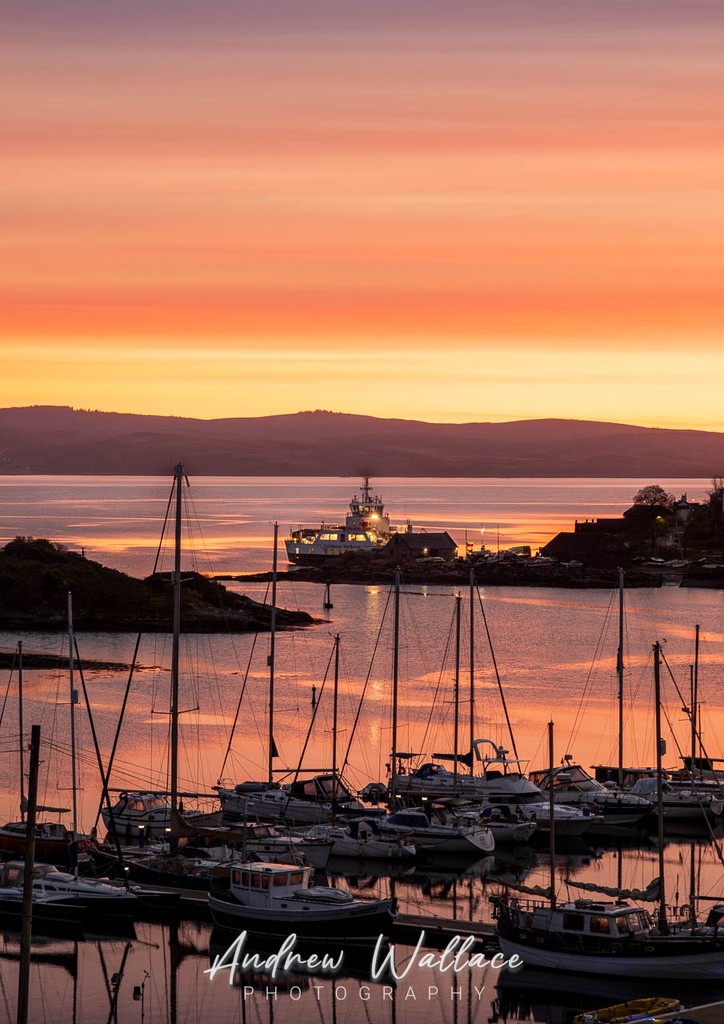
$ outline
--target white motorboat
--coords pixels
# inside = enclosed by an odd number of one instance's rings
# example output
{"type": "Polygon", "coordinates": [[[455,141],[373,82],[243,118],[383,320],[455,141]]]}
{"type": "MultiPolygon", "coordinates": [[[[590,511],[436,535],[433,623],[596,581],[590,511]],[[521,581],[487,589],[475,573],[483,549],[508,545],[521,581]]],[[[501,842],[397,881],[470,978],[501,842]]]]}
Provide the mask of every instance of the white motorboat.
{"type": "MultiPolygon", "coordinates": [[[[72,916],[73,908],[105,914],[132,914],[134,906],[138,901],[137,896],[126,887],[112,885],[97,879],[81,877],[62,871],[50,864],[34,863],[32,881],[34,903],[39,900],[49,905],[65,905],[72,916]]],[[[25,864],[19,861],[10,861],[2,865],[0,872],[0,886],[5,893],[17,888],[22,891],[25,877],[25,864]]]]}
{"type": "Polygon", "coordinates": [[[527,820],[518,812],[511,814],[501,807],[489,805],[484,808],[479,818],[485,823],[492,833],[497,847],[503,845],[514,845],[528,843],[537,830],[538,826],[536,821],[527,820]]]}
{"type": "MultiPolygon", "coordinates": [[[[121,839],[163,838],[168,836],[171,826],[171,804],[165,793],[145,791],[122,791],[112,809],[104,808],[102,812],[102,818],[109,832],[115,832],[121,839]]],[[[205,812],[201,811],[185,810],[184,817],[191,823],[199,827],[213,827],[221,824],[222,815],[220,811],[205,812]]]]}
{"type": "Polygon", "coordinates": [[[403,835],[395,837],[382,835],[375,820],[359,819],[351,819],[347,825],[315,825],[304,833],[305,838],[329,841],[332,845],[331,855],[335,857],[354,858],[358,860],[372,859],[389,861],[410,860],[415,857],[417,847],[403,835]]]}
{"type": "Polygon", "coordinates": [[[613,783],[601,784],[579,765],[570,763],[570,757],[566,754],[566,764],[555,767],[552,773],[547,768],[529,773],[530,780],[547,796],[552,784],[554,803],[586,809],[601,818],[599,827],[612,830],[631,829],[642,822],[653,811],[653,804],[650,798],[623,790],[613,783]]]}
{"type": "MultiPolygon", "coordinates": [[[[724,809],[724,790],[716,783],[709,785],[702,781],[685,783],[678,785],[663,777],[661,783],[662,793],[663,813],[665,822],[686,820],[703,821],[721,816],[724,809]]],[[[655,802],[658,794],[659,782],[656,777],[641,777],[633,785],[630,792],[655,802]]]]}
{"type": "Polygon", "coordinates": [[[437,854],[459,853],[466,854],[493,852],[495,846],[495,840],[490,829],[478,823],[449,820],[433,820],[421,809],[404,809],[378,819],[376,824],[383,836],[401,838],[414,844],[418,851],[431,851],[437,854]]]}
{"type": "Polygon", "coordinates": [[[326,773],[280,786],[274,784],[242,783],[231,789],[220,786],[216,787],[225,818],[281,822],[291,825],[310,825],[334,822],[340,814],[360,815],[368,811],[354,796],[337,774],[326,773]]]}

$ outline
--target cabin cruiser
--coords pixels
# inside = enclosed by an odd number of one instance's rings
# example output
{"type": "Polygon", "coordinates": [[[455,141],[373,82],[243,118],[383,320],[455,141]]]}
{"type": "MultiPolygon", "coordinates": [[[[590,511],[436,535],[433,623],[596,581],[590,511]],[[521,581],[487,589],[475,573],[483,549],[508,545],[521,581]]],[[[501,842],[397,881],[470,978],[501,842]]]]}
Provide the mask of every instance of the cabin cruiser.
{"type": "Polygon", "coordinates": [[[643,822],[653,809],[652,801],[644,796],[622,790],[613,783],[602,784],[592,777],[580,765],[570,764],[570,755],[566,755],[566,764],[552,768],[529,772],[529,778],[547,798],[552,786],[555,803],[587,809],[592,813],[601,817],[600,826],[607,831],[611,830],[630,829],[643,822]]]}
{"type": "Polygon", "coordinates": [[[458,820],[443,813],[441,809],[430,808],[431,815],[420,809],[411,808],[397,811],[375,821],[381,835],[393,838],[400,838],[413,844],[417,851],[427,851],[436,854],[452,854],[491,853],[495,847],[495,840],[489,828],[477,822],[458,820]]]}
{"type": "MultiPolygon", "coordinates": [[[[418,801],[445,801],[449,806],[457,804],[462,812],[462,805],[476,803],[478,813],[490,817],[495,809],[495,817],[504,820],[523,820],[528,823],[535,823],[537,833],[548,832],[550,816],[550,800],[520,770],[520,761],[508,758],[508,751],[485,738],[474,741],[472,753],[481,762],[481,774],[477,775],[451,771],[436,762],[427,762],[407,775],[398,767],[391,785],[397,795],[418,801]],[[494,748],[495,756],[485,758],[480,753],[480,746],[487,743],[494,748]]],[[[556,835],[562,838],[579,838],[601,819],[588,810],[554,804],[556,835]]],[[[462,755],[460,762],[473,759],[470,755],[462,755]]]]}
{"type": "MultiPolygon", "coordinates": [[[[665,822],[689,820],[705,822],[724,814],[724,788],[716,779],[693,777],[687,772],[667,771],[662,772],[662,803],[665,822]]],[[[627,791],[652,802],[652,813],[657,814],[658,787],[657,771],[651,767],[623,768],[623,788],[627,791]]],[[[618,768],[597,764],[593,770],[598,781],[617,779],[618,768]]]]}
{"type": "Polygon", "coordinates": [[[369,814],[369,810],[355,799],[350,789],[338,775],[327,773],[286,784],[249,782],[240,783],[232,789],[216,786],[225,818],[276,821],[292,825],[311,825],[332,822],[339,816],[369,814]]]}
{"type": "Polygon", "coordinates": [[[353,818],[345,825],[319,824],[301,833],[308,840],[326,841],[331,843],[331,857],[352,858],[359,860],[374,860],[395,861],[414,858],[416,853],[415,845],[406,840],[405,836],[393,837],[383,836],[375,819],[353,818]]]}
{"type": "MultiPolygon", "coordinates": [[[[507,788],[518,782],[528,783],[520,769],[521,761],[507,757],[509,752],[489,739],[481,738],[473,742],[471,751],[456,758],[451,754],[433,753],[434,761],[426,761],[416,767],[410,767],[421,755],[408,753],[395,753],[396,765],[389,786],[397,796],[419,800],[464,800],[488,802],[491,792],[499,792],[501,786],[507,788]],[[480,751],[484,744],[489,744],[493,750],[492,756],[486,756],[480,751]],[[452,771],[438,761],[457,761],[452,771]],[[474,772],[479,764],[479,773],[474,772]]],[[[535,788],[528,784],[523,787],[531,791],[535,788]]]]}
{"type": "MultiPolygon", "coordinates": [[[[323,523],[318,527],[299,527],[292,531],[285,543],[288,562],[299,564],[324,563],[343,555],[358,553],[368,555],[384,546],[396,529],[390,526],[389,518],[385,513],[382,498],[372,492],[369,477],[365,476],[360,495],[355,494],[349,504],[350,513],[346,517],[344,524],[328,525],[323,523]]],[[[408,523],[407,530],[411,533],[411,527],[408,523]]]]}
{"type": "MultiPolygon", "coordinates": [[[[138,896],[127,888],[92,878],[79,877],[68,872],[60,871],[53,865],[34,862],[32,874],[33,898],[60,905],[65,905],[71,912],[73,908],[105,914],[132,914],[134,905],[138,902],[138,896]]],[[[0,885],[4,891],[15,888],[22,889],[25,876],[25,863],[18,861],[8,861],[0,871],[0,885]]]]}
{"type": "MultiPolygon", "coordinates": [[[[665,778],[661,780],[663,813],[665,822],[675,820],[708,820],[721,816],[724,809],[724,790],[719,786],[707,787],[705,783],[689,781],[681,786],[665,778]]],[[[658,799],[659,780],[654,777],[641,777],[632,787],[631,793],[647,798],[655,805],[658,799]]]]}
{"type": "MultiPolygon", "coordinates": [[[[165,793],[144,791],[134,792],[121,791],[119,798],[111,809],[104,808],[102,812],[103,822],[110,833],[114,832],[121,838],[145,839],[166,837],[171,828],[171,805],[165,793]]],[[[212,827],[221,823],[221,811],[207,812],[185,810],[184,815],[189,822],[197,826],[212,827]]]]}

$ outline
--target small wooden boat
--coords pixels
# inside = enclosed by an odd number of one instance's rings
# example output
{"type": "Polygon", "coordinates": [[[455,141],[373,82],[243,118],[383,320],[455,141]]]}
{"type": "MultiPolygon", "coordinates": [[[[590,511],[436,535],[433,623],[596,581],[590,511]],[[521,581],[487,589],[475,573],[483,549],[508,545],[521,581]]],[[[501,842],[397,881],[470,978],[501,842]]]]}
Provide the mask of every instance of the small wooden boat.
{"type": "Polygon", "coordinates": [[[630,1001],[594,1011],[590,1011],[577,1015],[574,1019],[574,1024],[634,1024],[634,1022],[654,1022],[659,1015],[677,1012],[682,1008],[678,999],[665,997],[650,997],[630,1001]]]}

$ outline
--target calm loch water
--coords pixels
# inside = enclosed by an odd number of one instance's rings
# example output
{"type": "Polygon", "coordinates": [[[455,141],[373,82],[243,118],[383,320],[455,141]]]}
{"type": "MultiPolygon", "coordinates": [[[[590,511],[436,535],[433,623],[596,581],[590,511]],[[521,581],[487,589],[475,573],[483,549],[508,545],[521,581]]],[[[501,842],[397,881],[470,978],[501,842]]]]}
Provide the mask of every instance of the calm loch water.
{"type": "MultiPolygon", "coordinates": [[[[269,998],[263,971],[235,983],[203,973],[220,940],[205,923],[185,922],[177,927],[137,924],[135,938],[90,936],[78,943],[57,939],[35,944],[32,1021],[86,1020],[150,1021],[389,1021],[570,1021],[575,1012],[626,997],[634,979],[615,979],[600,996],[587,986],[548,989],[543,978],[503,977],[489,970],[453,980],[438,968],[416,968],[388,992],[355,963],[336,980],[285,977],[269,998]],[[132,998],[146,978],[142,1001],[132,998]]],[[[533,769],[546,764],[546,722],[555,721],[556,760],[568,753],[585,765],[615,758],[617,595],[604,591],[491,588],[482,593],[485,618],[521,758],[533,769]]],[[[332,716],[329,662],[334,634],[341,638],[338,750],[349,751],[346,774],[355,787],[383,777],[389,756],[392,635],[389,591],[384,587],[340,586],[332,589],[333,609],[322,609],[323,590],[315,585],[282,582],[278,603],[308,610],[325,621],[308,630],[277,636],[275,737],[280,767],[297,768],[315,700],[319,707],[304,763],[313,769],[331,764],[332,716]],[[365,696],[355,734],[353,725],[363,689],[365,696]]],[[[724,593],[666,588],[626,594],[626,761],[649,764],[653,759],[652,643],[664,640],[667,763],[675,764],[689,740],[681,696],[687,694],[697,623],[701,633],[699,677],[703,736],[710,754],[720,758],[724,721],[724,593]]],[[[527,542],[535,549],[577,519],[619,515],[641,485],[652,481],[555,481],[375,480],[394,522],[450,531],[459,544],[482,537],[489,548],[527,542]]],[[[265,771],[268,637],[188,637],[183,638],[182,787],[206,792],[215,782],[262,776],[265,771]],[[237,734],[229,735],[246,678],[237,734]]],[[[171,478],[4,478],[0,479],[0,543],[20,534],[60,541],[107,565],[141,576],[152,570],[171,478]]],[[[205,572],[251,572],[270,568],[272,522],[286,528],[340,518],[360,480],[192,479],[189,499],[194,543],[185,566],[205,572]]],[[[399,747],[430,752],[451,743],[455,591],[448,588],[404,586],[401,605],[399,747]]],[[[524,850],[430,875],[379,877],[367,867],[342,883],[373,894],[394,891],[406,911],[475,919],[489,916],[488,895],[504,880],[547,883],[547,855],[524,850]]],[[[122,727],[114,785],[166,785],[170,636],[144,637],[126,719],[122,727]]],[[[23,721],[41,723],[43,742],[42,801],[54,806],[69,806],[69,700],[67,672],[27,670],[23,721]]],[[[625,851],[582,848],[555,859],[563,896],[567,878],[645,887],[657,871],[654,847],[625,851]]],[[[474,604],[475,733],[510,748],[492,656],[480,608],[474,604]]],[[[665,849],[674,900],[687,902],[690,857],[694,855],[700,893],[722,894],[722,872],[709,836],[673,841],[665,849]]],[[[13,679],[2,682],[0,741],[0,818],[18,818],[17,692],[13,679]]],[[[125,669],[85,669],[88,701],[104,752],[109,751],[128,674],[125,669]]],[[[84,700],[77,714],[81,768],[81,828],[93,825],[99,794],[84,700]]],[[[77,637],[82,659],[130,663],[136,637],[96,633],[77,637]]],[[[14,1019],[17,940],[5,932],[0,949],[0,1019],[14,1019]]],[[[23,640],[25,651],[67,652],[64,635],[0,635],[3,651],[23,640]]],[[[675,493],[702,497],[706,481],[657,481],[675,493]]],[[[471,663],[468,596],[463,594],[463,681],[471,663]]],[[[267,584],[235,585],[237,589],[264,600],[267,584]]]]}

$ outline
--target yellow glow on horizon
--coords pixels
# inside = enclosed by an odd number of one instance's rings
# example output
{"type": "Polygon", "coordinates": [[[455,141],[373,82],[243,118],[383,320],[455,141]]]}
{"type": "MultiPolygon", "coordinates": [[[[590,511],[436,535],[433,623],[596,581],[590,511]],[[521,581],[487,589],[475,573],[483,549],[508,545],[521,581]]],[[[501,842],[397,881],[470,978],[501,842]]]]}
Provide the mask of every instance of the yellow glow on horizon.
{"type": "MultiPolygon", "coordinates": [[[[569,15],[552,24],[532,6],[529,24],[477,14],[469,32],[452,17],[426,12],[403,30],[394,18],[368,24],[361,34],[342,18],[337,27],[279,26],[271,4],[265,30],[218,8],[199,34],[180,22],[162,32],[148,13],[134,12],[133,31],[102,31],[95,46],[70,32],[58,46],[58,25],[11,23],[0,64],[0,82],[14,99],[1,116],[5,148],[0,215],[0,302],[4,332],[0,405],[59,404],[101,410],[201,417],[269,415],[313,408],[437,422],[494,421],[554,416],[721,430],[724,420],[714,382],[722,376],[724,233],[722,113],[724,29],[689,11],[680,18],[668,3],[655,22],[625,4],[589,15],[561,0],[569,15]]],[[[88,12],[87,30],[107,28],[101,8],[88,12]]]]}
{"type": "Polygon", "coordinates": [[[577,349],[512,348],[502,343],[477,353],[449,338],[438,347],[419,350],[413,357],[405,346],[360,359],[360,352],[375,350],[363,339],[353,339],[330,356],[322,352],[307,353],[288,342],[273,352],[233,352],[198,343],[171,355],[162,344],[140,350],[129,360],[127,348],[113,347],[94,353],[85,343],[68,347],[42,346],[33,375],[22,374],[28,363],[19,345],[4,357],[6,372],[0,382],[0,406],[55,404],[95,410],[207,418],[270,416],[319,408],[337,412],[444,423],[489,422],[545,418],[592,419],[646,426],[724,430],[719,381],[724,377],[724,351],[697,350],[693,343],[684,353],[672,346],[653,354],[630,349],[602,361],[599,351],[587,349],[582,339],[577,349]],[[695,415],[683,399],[695,395],[695,415]],[[308,367],[303,386],[299,368],[302,363],[308,367]]]}

